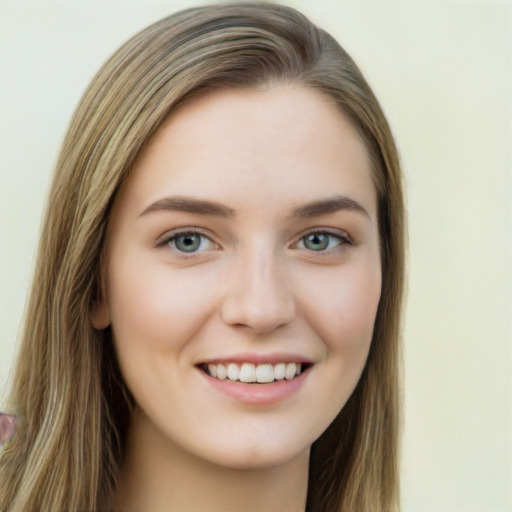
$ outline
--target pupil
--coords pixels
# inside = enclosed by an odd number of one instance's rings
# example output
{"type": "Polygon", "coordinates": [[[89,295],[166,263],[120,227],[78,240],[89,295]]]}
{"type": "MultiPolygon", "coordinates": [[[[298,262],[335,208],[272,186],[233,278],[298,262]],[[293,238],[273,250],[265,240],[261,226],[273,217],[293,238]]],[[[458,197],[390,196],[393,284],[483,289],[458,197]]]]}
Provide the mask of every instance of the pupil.
{"type": "Polygon", "coordinates": [[[323,250],[327,248],[329,241],[328,237],[326,235],[318,234],[311,234],[306,239],[306,246],[313,250],[323,250]]]}
{"type": "Polygon", "coordinates": [[[187,252],[192,252],[198,249],[200,242],[200,237],[196,235],[184,235],[176,239],[176,247],[180,250],[187,252]]]}

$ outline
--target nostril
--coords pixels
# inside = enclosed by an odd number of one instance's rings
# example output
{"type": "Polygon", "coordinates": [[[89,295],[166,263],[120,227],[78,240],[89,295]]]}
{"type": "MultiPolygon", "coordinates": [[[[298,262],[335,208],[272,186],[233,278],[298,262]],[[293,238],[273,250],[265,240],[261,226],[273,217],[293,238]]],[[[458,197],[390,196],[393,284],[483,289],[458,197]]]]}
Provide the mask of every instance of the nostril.
{"type": "Polygon", "coordinates": [[[270,257],[266,258],[255,255],[253,265],[245,264],[238,272],[234,272],[232,279],[227,287],[221,310],[221,315],[223,322],[233,327],[245,328],[260,334],[268,333],[281,326],[286,325],[293,321],[296,313],[293,291],[285,272],[280,271],[270,257]]]}
{"type": "Polygon", "coordinates": [[[224,305],[222,312],[222,318],[225,323],[237,328],[246,329],[261,334],[265,334],[273,331],[278,328],[289,324],[293,319],[295,315],[294,306],[279,304],[274,305],[274,307],[270,304],[265,308],[253,306],[253,304],[233,301],[224,305]]]}

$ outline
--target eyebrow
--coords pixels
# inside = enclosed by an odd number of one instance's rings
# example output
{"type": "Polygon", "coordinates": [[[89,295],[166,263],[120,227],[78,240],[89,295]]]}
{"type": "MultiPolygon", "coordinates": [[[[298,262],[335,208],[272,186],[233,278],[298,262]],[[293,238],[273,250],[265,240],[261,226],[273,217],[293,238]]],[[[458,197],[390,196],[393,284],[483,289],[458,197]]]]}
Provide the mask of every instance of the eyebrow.
{"type": "MultiPolygon", "coordinates": [[[[162,198],[154,203],[153,203],[142,212],[138,217],[157,211],[178,211],[204,215],[209,215],[229,219],[236,217],[236,211],[229,207],[218,202],[189,197],[179,196],[162,198]]],[[[358,202],[350,198],[343,196],[335,196],[333,197],[309,202],[295,209],[292,213],[291,219],[305,219],[346,210],[358,212],[370,218],[368,211],[358,202]]]]}
{"type": "Polygon", "coordinates": [[[335,196],[333,197],[310,202],[297,208],[292,214],[292,218],[299,219],[304,219],[328,214],[346,210],[358,212],[370,218],[368,211],[358,202],[345,196],[335,196]]]}
{"type": "Polygon", "coordinates": [[[220,203],[211,201],[188,197],[177,196],[175,197],[167,197],[157,201],[144,210],[139,216],[139,217],[155,211],[179,211],[204,215],[210,215],[225,218],[231,218],[235,217],[235,210],[220,203]]]}

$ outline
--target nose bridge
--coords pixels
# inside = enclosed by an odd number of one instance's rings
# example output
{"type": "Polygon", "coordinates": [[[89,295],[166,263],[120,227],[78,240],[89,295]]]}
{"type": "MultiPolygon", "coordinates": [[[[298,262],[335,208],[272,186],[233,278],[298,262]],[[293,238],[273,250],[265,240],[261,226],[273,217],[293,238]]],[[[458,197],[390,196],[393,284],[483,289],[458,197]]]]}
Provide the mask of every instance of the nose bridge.
{"type": "Polygon", "coordinates": [[[267,244],[254,245],[241,250],[229,279],[228,290],[224,301],[222,315],[225,322],[232,325],[244,325],[259,333],[269,332],[278,327],[289,323],[295,315],[295,306],[293,293],[282,257],[267,244]]]}

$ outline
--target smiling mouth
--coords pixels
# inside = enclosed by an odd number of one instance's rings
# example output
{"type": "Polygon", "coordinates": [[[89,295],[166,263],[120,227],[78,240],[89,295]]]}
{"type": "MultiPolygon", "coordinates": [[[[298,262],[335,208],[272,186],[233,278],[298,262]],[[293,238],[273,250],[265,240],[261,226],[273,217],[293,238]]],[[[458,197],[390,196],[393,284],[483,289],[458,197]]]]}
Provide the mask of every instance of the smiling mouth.
{"type": "Polygon", "coordinates": [[[198,366],[201,370],[211,377],[220,380],[227,380],[251,384],[268,384],[279,381],[287,380],[291,380],[300,375],[313,365],[309,363],[282,362],[276,364],[266,363],[260,364],[246,363],[233,363],[205,363],[198,366]]]}

